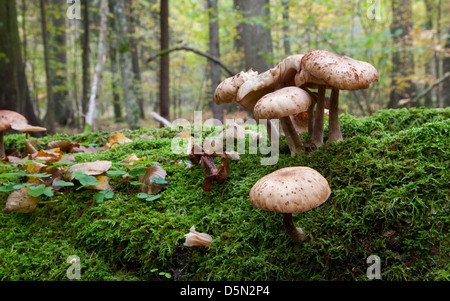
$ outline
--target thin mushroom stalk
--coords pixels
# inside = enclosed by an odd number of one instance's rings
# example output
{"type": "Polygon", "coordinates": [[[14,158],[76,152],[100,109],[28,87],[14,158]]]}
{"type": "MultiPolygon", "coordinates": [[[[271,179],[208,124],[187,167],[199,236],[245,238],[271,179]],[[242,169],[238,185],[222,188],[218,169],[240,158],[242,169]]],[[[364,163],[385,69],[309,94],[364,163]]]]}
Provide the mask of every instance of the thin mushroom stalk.
{"type": "Polygon", "coordinates": [[[304,153],[305,149],[302,141],[300,137],[296,131],[289,116],[285,116],[287,117],[281,117],[280,120],[281,125],[285,134],[285,137],[289,147],[292,156],[294,156],[300,153],[304,153]]]}
{"type": "Polygon", "coordinates": [[[324,85],[319,85],[318,90],[318,92],[316,114],[314,122],[313,135],[312,133],[311,142],[317,147],[323,146],[324,119],[324,108],[325,98],[326,86],[324,85]]]}
{"type": "Polygon", "coordinates": [[[300,242],[304,241],[305,237],[305,235],[304,231],[300,228],[298,228],[294,225],[292,215],[291,213],[283,213],[283,217],[284,225],[288,235],[290,236],[292,240],[299,242],[300,242]]]}
{"type": "Polygon", "coordinates": [[[338,113],[339,95],[339,89],[333,87],[331,91],[330,99],[329,122],[329,139],[328,137],[329,142],[336,142],[341,141],[343,140],[342,135],[340,128],[338,113]]]}

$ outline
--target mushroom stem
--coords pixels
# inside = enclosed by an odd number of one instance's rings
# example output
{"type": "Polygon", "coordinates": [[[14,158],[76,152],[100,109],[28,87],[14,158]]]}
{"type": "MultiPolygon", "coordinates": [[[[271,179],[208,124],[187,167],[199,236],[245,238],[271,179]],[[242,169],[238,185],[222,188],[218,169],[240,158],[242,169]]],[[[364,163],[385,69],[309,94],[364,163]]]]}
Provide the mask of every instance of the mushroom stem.
{"type": "Polygon", "coordinates": [[[329,122],[329,139],[328,137],[329,142],[336,142],[341,141],[343,140],[342,135],[340,128],[338,113],[339,95],[339,89],[333,87],[331,92],[330,99],[329,122]]]}
{"type": "Polygon", "coordinates": [[[294,156],[299,153],[303,153],[305,150],[303,143],[299,135],[296,131],[289,116],[285,116],[280,118],[280,122],[284,132],[292,156],[294,156]]]}
{"type": "Polygon", "coordinates": [[[4,139],[3,140],[4,134],[4,132],[2,131],[0,131],[0,159],[3,159],[5,156],[4,139]]]}
{"type": "Polygon", "coordinates": [[[324,102],[325,98],[326,86],[324,85],[319,85],[318,90],[316,113],[313,132],[311,139],[312,144],[314,144],[317,148],[323,145],[324,120],[324,102]]]}
{"type": "Polygon", "coordinates": [[[302,229],[300,228],[295,227],[291,213],[283,213],[283,217],[284,225],[288,235],[295,241],[296,241],[300,242],[304,240],[305,236],[305,235],[302,229]]]}
{"type": "Polygon", "coordinates": [[[278,140],[279,138],[279,134],[277,130],[271,121],[272,120],[267,120],[266,127],[269,140],[270,143],[274,143],[273,142],[278,140]],[[274,141],[272,141],[272,132],[274,136],[273,135],[274,140],[273,138],[274,141]]]}

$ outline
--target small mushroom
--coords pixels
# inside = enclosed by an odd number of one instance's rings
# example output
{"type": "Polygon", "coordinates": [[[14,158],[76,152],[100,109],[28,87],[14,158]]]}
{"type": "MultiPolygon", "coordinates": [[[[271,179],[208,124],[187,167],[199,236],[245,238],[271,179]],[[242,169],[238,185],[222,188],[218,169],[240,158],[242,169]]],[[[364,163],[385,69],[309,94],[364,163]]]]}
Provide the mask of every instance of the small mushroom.
{"type": "Polygon", "coordinates": [[[312,100],[311,96],[305,91],[297,87],[291,86],[276,90],[263,96],[256,104],[254,108],[254,114],[256,119],[265,119],[269,120],[279,118],[283,130],[291,152],[292,156],[294,156],[298,153],[304,152],[304,146],[289,116],[298,113],[306,111],[311,104],[312,100]]]}
{"type": "Polygon", "coordinates": [[[2,160],[5,156],[4,139],[3,141],[4,133],[4,132],[11,128],[11,123],[15,122],[16,121],[20,121],[26,124],[28,122],[26,118],[22,115],[14,111],[6,110],[0,110],[0,156],[2,160]]]}
{"type": "Polygon", "coordinates": [[[192,226],[189,233],[184,235],[186,239],[184,244],[182,245],[190,247],[197,246],[202,246],[206,247],[209,246],[212,241],[212,237],[208,234],[195,231],[195,227],[193,226],[192,226]]]}
{"type": "Polygon", "coordinates": [[[249,194],[250,202],[252,205],[263,210],[267,210],[282,213],[285,228],[289,236],[295,241],[303,241],[305,237],[303,230],[295,227],[292,217],[292,213],[301,213],[306,212],[323,204],[331,194],[331,190],[326,179],[318,172],[312,168],[300,166],[294,167],[287,167],[280,169],[265,176],[258,180],[251,189],[249,194]]]}
{"type": "Polygon", "coordinates": [[[338,114],[339,90],[356,90],[369,88],[371,83],[378,80],[379,76],[377,70],[369,63],[332,53],[325,50],[314,50],[303,56],[301,63],[301,73],[296,75],[296,86],[311,85],[317,85],[318,90],[317,109],[317,113],[313,134],[313,143],[319,146],[323,143],[323,116],[322,112],[324,104],[325,93],[325,89],[331,89],[329,113],[329,142],[342,141],[342,136],[339,123],[338,114]]]}

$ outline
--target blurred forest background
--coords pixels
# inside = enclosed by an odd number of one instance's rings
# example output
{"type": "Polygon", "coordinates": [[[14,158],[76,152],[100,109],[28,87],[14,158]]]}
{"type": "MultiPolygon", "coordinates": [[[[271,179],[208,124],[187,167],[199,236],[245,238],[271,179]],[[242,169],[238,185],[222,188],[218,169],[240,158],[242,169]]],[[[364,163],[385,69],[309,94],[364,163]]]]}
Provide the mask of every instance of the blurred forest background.
{"type": "Polygon", "coordinates": [[[261,73],[274,66],[285,57],[294,54],[304,54],[315,49],[325,49],[338,54],[369,62],[377,68],[381,79],[367,90],[341,91],[341,110],[359,116],[368,116],[380,109],[419,106],[434,108],[450,106],[450,2],[445,0],[298,0],[95,0],[91,1],[67,0],[0,0],[0,108],[21,112],[33,125],[46,126],[50,134],[59,131],[79,132],[87,130],[117,130],[121,128],[157,127],[163,125],[151,116],[152,111],[171,121],[178,118],[192,119],[194,110],[202,110],[204,119],[213,117],[224,121],[226,117],[252,115],[236,104],[216,106],[213,100],[214,90],[221,81],[243,70],[253,69],[261,73]]]}

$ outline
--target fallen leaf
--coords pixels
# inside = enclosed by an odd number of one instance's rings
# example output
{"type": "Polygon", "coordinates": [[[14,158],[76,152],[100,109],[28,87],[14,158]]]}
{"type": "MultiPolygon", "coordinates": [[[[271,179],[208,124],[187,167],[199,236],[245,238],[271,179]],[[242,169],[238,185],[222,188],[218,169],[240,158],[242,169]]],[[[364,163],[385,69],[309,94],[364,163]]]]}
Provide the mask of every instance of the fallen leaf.
{"type": "Polygon", "coordinates": [[[102,161],[98,160],[100,161],[81,163],[75,164],[71,166],[67,169],[67,174],[70,180],[74,179],[73,178],[72,173],[77,170],[82,170],[85,174],[90,175],[99,175],[109,170],[109,169],[112,165],[112,161],[102,161]]]}
{"type": "Polygon", "coordinates": [[[88,188],[90,189],[102,191],[107,190],[113,190],[112,186],[109,183],[109,178],[106,176],[102,175],[98,175],[97,177],[96,175],[96,180],[100,182],[101,183],[94,186],[89,186],[88,188]]]}
{"type": "Polygon", "coordinates": [[[39,201],[39,198],[29,195],[28,192],[31,189],[28,187],[23,187],[18,190],[13,191],[8,197],[4,208],[3,209],[4,212],[28,213],[32,212],[36,208],[39,201]]]}
{"type": "Polygon", "coordinates": [[[140,158],[137,157],[136,154],[132,153],[132,154],[125,158],[120,162],[125,163],[133,163],[135,164],[126,165],[126,167],[130,169],[131,168],[137,164],[138,164],[139,161],[143,161],[146,157],[145,156],[140,158]]]}
{"type": "Polygon", "coordinates": [[[164,186],[164,184],[160,184],[156,183],[150,178],[160,178],[165,179],[167,172],[161,167],[157,165],[153,165],[155,166],[149,166],[146,170],[145,174],[140,176],[139,177],[139,181],[145,185],[140,185],[140,191],[145,193],[148,194],[153,195],[157,194],[161,191],[164,186]]]}
{"type": "Polygon", "coordinates": [[[109,138],[109,142],[106,145],[106,147],[111,148],[117,145],[123,144],[126,143],[131,142],[133,141],[126,137],[125,136],[123,133],[117,133],[113,135],[112,134],[109,138]]]}
{"type": "Polygon", "coordinates": [[[37,160],[46,162],[48,164],[59,161],[62,157],[62,156],[61,152],[57,149],[52,151],[48,150],[44,150],[42,149],[38,152],[30,155],[33,160],[37,160]]]}

